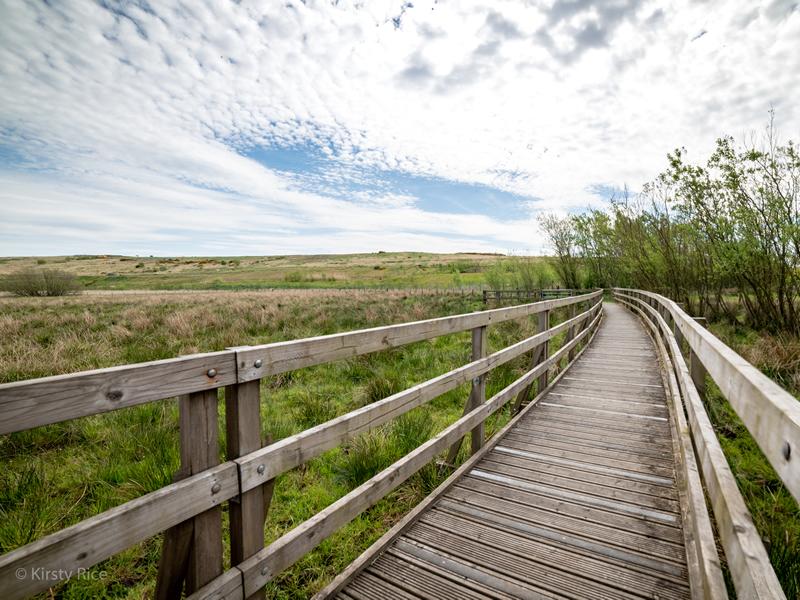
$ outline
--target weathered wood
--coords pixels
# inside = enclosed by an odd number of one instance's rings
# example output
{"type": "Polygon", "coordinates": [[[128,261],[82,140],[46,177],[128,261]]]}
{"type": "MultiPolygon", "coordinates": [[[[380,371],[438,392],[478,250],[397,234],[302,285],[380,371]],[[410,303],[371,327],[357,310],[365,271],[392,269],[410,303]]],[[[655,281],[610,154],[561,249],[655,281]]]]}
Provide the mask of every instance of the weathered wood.
{"type": "Polygon", "coordinates": [[[588,294],[538,302],[530,304],[415,322],[292,341],[255,346],[239,352],[239,381],[245,381],[265,376],[386,349],[526,316],[588,300],[600,298],[603,291],[596,291],[588,294]]]}
{"type": "MultiPolygon", "coordinates": [[[[636,597],[687,598],[689,594],[683,558],[678,516],[674,512],[675,491],[665,483],[649,483],[621,469],[590,471],[582,461],[591,458],[576,448],[567,463],[553,463],[556,468],[536,457],[523,459],[504,453],[498,443],[491,452],[481,456],[480,468],[467,471],[473,474],[457,481],[442,496],[429,498],[430,503],[392,539],[381,541],[388,556],[404,556],[408,543],[420,566],[432,566],[457,586],[480,580],[486,598],[510,593],[516,597],[540,597],[531,593],[534,587],[548,597],[593,597],[616,598],[636,597]],[[664,498],[657,490],[669,490],[673,509],[668,513],[660,509],[664,498]],[[498,478],[492,478],[502,463],[519,467],[498,478]],[[604,482],[608,490],[597,487],[604,482]]],[[[381,574],[372,549],[317,598],[344,592],[343,598],[360,582],[359,566],[370,573],[381,574]]],[[[507,431],[502,432],[503,444],[516,436],[525,423],[541,422],[541,400],[507,431]]],[[[419,589],[411,578],[404,589],[427,598],[428,588],[419,589]]],[[[387,597],[381,584],[375,581],[374,598],[387,597]]],[[[459,597],[458,590],[450,590],[449,597],[459,597]]],[[[645,463],[651,454],[641,452],[645,463]]],[[[669,437],[664,442],[669,456],[669,437]]]]}
{"type": "MultiPolygon", "coordinates": [[[[703,480],[712,505],[716,523],[738,596],[746,598],[785,598],[760,537],[754,525],[706,412],[683,357],[673,356],[682,397],[685,401],[690,429],[703,473],[703,480]]],[[[651,310],[649,304],[630,294],[625,290],[619,290],[620,295],[639,305],[651,310]]],[[[691,338],[687,337],[691,346],[691,338]]]]}
{"type": "MultiPolygon", "coordinates": [[[[473,379],[470,394],[465,404],[462,416],[467,414],[485,401],[485,373],[473,379]]],[[[488,349],[487,338],[487,327],[483,326],[472,331],[472,351],[471,360],[475,361],[485,357],[488,349]]],[[[480,423],[471,433],[471,445],[473,454],[481,447],[484,437],[484,424],[480,423]]],[[[454,465],[462,444],[463,438],[459,438],[450,448],[445,463],[447,465],[454,465]]]]}
{"type": "MultiPolygon", "coordinates": [[[[575,336],[575,326],[568,328],[567,336],[565,341],[568,342],[572,340],[575,336]]],[[[576,313],[577,306],[578,305],[574,304],[569,307],[569,316],[570,318],[574,317],[576,313]]],[[[575,348],[569,354],[568,358],[568,362],[573,361],[575,354],[575,348]]]]}
{"type": "MultiPolygon", "coordinates": [[[[193,531],[193,521],[189,519],[172,527],[164,532],[154,595],[157,600],[170,600],[181,595],[187,572],[193,531]]],[[[183,441],[187,433],[185,426],[180,429],[181,435],[180,446],[181,466],[173,478],[174,482],[181,481],[191,475],[188,454],[188,444],[183,441]]],[[[179,403],[185,402],[185,398],[180,398],[179,403]]]]}
{"type": "MultiPolygon", "coordinates": [[[[240,466],[243,490],[248,490],[288,470],[297,466],[353,437],[358,434],[369,430],[477,377],[541,344],[572,325],[574,321],[570,320],[490,355],[408,389],[290,437],[236,460],[240,466]]],[[[592,314],[588,311],[574,318],[579,321],[590,318],[592,314]]]]}
{"type": "MultiPolygon", "coordinates": [[[[506,424],[481,450],[466,461],[447,479],[393,527],[388,531],[313,598],[313,600],[323,600],[336,594],[377,556],[387,548],[404,532],[415,523],[424,512],[428,510],[467,473],[494,448],[507,432],[517,425],[535,405],[538,400],[546,394],[548,388],[539,391],[536,397],[506,424]]],[[[556,377],[550,387],[556,384],[565,371],[556,377]]]]}
{"type": "MultiPolygon", "coordinates": [[[[538,313],[538,331],[547,331],[550,327],[549,323],[550,311],[549,310],[538,313]]],[[[539,378],[537,381],[537,394],[548,387],[548,371],[545,371],[539,378]]],[[[542,362],[548,358],[549,354],[549,341],[545,341],[541,346],[541,351],[539,358],[539,362],[542,362]]]]}
{"type": "MultiPolygon", "coordinates": [[[[182,398],[181,411],[182,443],[188,443],[188,465],[191,473],[199,473],[219,464],[218,429],[218,399],[216,390],[191,393],[188,397],[182,398]]],[[[189,594],[205,585],[223,572],[222,555],[222,507],[218,505],[194,517],[189,562],[186,575],[185,591],[189,594]]]]}
{"type": "MultiPolygon", "coordinates": [[[[676,377],[675,363],[684,360],[678,343],[664,317],[650,308],[649,318],[643,319],[653,330],[664,365],[664,372],[672,402],[670,406],[672,418],[673,437],[679,467],[678,471],[682,497],[688,568],[693,590],[693,597],[711,600],[728,598],[712,527],[706,505],[705,497],[695,456],[688,424],[686,420],[680,386],[676,377]],[[657,320],[657,325],[652,324],[652,320],[657,320]]],[[[638,312],[648,308],[633,306],[622,300],[638,312]]]]}
{"type": "Polygon", "coordinates": [[[221,575],[193,593],[187,596],[185,600],[244,600],[244,591],[241,571],[235,567],[226,571],[221,575]]]}
{"type": "Polygon", "coordinates": [[[116,367],[9,383],[0,385],[0,435],[90,415],[98,414],[202,390],[219,388],[236,381],[235,355],[231,350],[116,367]]]}
{"type": "Polygon", "coordinates": [[[204,512],[235,496],[238,492],[238,478],[236,465],[230,461],[150,493],[0,556],[0,588],[4,599],[25,598],[42,591],[53,585],[53,579],[34,578],[28,575],[37,569],[60,573],[62,578],[81,569],[85,569],[172,526],[204,512]],[[21,578],[17,575],[18,571],[27,575],[21,578]]]}
{"type": "MultiPolygon", "coordinates": [[[[487,327],[483,326],[472,330],[472,362],[484,358],[487,354],[488,350],[487,327]]],[[[486,374],[482,374],[473,380],[469,400],[470,409],[475,409],[485,402],[486,398],[486,374]]],[[[485,436],[485,425],[482,420],[471,432],[471,450],[474,455],[483,445],[485,436]]]]}
{"type": "MultiPolygon", "coordinates": [[[[227,458],[231,460],[261,448],[260,379],[229,386],[225,388],[227,458]]],[[[245,492],[229,505],[231,552],[231,564],[236,565],[257,552],[264,547],[264,526],[266,515],[264,492],[264,486],[259,486],[245,492]]],[[[254,600],[265,597],[264,589],[260,589],[248,598],[254,600]]]]}
{"type": "Polygon", "coordinates": [[[249,595],[267,583],[279,572],[291,565],[342,526],[366,509],[373,505],[430,461],[440,452],[503,406],[532,380],[539,376],[541,372],[565,356],[573,346],[580,342],[591,331],[587,329],[543,363],[518,379],[480,406],[448,427],[439,434],[313,517],[292,530],[255,555],[241,563],[238,568],[243,572],[245,595],[249,595]]]}
{"type": "Polygon", "coordinates": [[[701,398],[705,397],[706,393],[706,383],[705,379],[706,375],[706,370],[696,354],[692,349],[689,353],[690,357],[689,367],[691,378],[701,398]]]}
{"type": "MultiPolygon", "coordinates": [[[[547,358],[548,348],[548,342],[544,342],[532,351],[531,368],[533,368],[547,358]]],[[[513,407],[512,412],[515,414],[520,411],[525,402],[529,397],[534,384],[533,382],[529,386],[521,391],[518,395],[513,407]]],[[[537,332],[545,332],[549,327],[549,310],[538,314],[537,332]]],[[[536,384],[539,392],[547,386],[547,373],[544,373],[540,378],[536,384]]],[[[583,322],[588,323],[588,320],[583,322]]]]}
{"type": "Polygon", "coordinates": [[[651,298],[666,306],[676,323],[685,340],[743,422],[794,498],[800,503],[800,405],[795,398],[741,357],[679,308],[676,303],[662,296],[648,292],[619,289],[620,293],[635,294],[639,297],[651,298]]]}

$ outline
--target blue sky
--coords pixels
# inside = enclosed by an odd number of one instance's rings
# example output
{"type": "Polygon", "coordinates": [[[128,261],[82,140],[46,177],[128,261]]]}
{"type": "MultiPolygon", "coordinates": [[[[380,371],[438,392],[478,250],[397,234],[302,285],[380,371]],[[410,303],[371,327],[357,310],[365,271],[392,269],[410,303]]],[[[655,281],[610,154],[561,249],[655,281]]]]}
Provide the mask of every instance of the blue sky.
{"type": "Polygon", "coordinates": [[[81,253],[171,254],[274,254],[405,250],[540,253],[547,250],[536,220],[542,211],[571,212],[605,206],[608,196],[626,184],[634,191],[665,167],[665,154],[680,145],[699,160],[721,134],[743,137],[764,127],[772,106],[784,137],[799,138],[800,9],[795,1],[652,2],[633,0],[414,2],[390,1],[222,2],[97,2],[64,0],[55,3],[0,1],[0,256],[81,253]]]}

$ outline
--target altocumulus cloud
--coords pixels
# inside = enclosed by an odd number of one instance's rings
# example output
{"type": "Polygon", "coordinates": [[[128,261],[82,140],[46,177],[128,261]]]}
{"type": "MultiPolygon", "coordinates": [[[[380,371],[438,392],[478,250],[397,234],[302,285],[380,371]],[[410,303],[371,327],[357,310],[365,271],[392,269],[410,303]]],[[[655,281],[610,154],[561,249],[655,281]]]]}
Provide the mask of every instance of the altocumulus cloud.
{"type": "Polygon", "coordinates": [[[800,87],[800,10],[796,2],[641,2],[634,0],[531,2],[288,1],[284,2],[0,2],[0,254],[107,252],[179,254],[281,253],[392,250],[542,250],[534,219],[540,209],[569,211],[603,204],[607,192],[626,182],[635,188],[662,168],[664,153],[681,144],[700,155],[723,133],[740,135],[764,125],[770,105],[776,109],[782,131],[796,138],[800,116],[796,101],[800,87]]]}

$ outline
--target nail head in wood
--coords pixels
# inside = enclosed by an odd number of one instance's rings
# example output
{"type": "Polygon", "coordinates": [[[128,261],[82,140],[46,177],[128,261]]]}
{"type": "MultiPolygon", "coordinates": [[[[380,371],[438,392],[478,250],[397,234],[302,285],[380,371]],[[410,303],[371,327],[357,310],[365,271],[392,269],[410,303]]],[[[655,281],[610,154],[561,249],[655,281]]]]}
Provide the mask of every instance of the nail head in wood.
{"type": "Polygon", "coordinates": [[[257,368],[261,368],[263,364],[263,361],[260,359],[256,359],[258,360],[254,361],[254,367],[257,368]]]}
{"type": "Polygon", "coordinates": [[[211,490],[212,494],[216,494],[221,491],[221,486],[219,483],[215,483],[212,487],[211,490]]]}
{"type": "Polygon", "coordinates": [[[212,378],[216,376],[217,374],[217,370],[213,368],[212,368],[207,371],[207,376],[210,378],[212,378]]]}
{"type": "Polygon", "coordinates": [[[264,464],[260,464],[257,468],[257,472],[259,475],[263,475],[265,471],[265,466],[264,464]]]}

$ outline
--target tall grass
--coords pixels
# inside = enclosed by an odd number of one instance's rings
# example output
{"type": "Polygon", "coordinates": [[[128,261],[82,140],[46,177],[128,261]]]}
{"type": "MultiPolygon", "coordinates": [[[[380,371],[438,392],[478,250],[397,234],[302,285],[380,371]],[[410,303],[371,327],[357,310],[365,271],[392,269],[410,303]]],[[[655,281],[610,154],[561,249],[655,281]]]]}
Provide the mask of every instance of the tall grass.
{"type": "MultiPolygon", "coordinates": [[[[470,311],[481,308],[477,298],[454,296],[415,296],[397,292],[327,292],[283,291],[266,293],[214,293],[48,298],[0,298],[0,381],[9,381],[250,344],[256,344],[470,311]]],[[[173,401],[164,401],[0,437],[0,551],[5,552],[170,483],[179,463],[177,406],[173,401]]],[[[468,331],[383,352],[304,369],[264,379],[261,390],[262,438],[275,441],[469,362],[470,336],[468,331]]],[[[279,477],[264,531],[269,543],[419,445],[461,416],[469,386],[462,386],[279,477]]],[[[277,578],[267,589],[270,598],[303,598],[315,592],[442,481],[444,474],[431,464],[277,578]]],[[[68,598],[152,598],[160,544],[159,535],[96,566],[109,574],[105,580],[79,579],[54,587],[53,595],[68,598]]],[[[492,327],[489,338],[490,349],[496,350],[534,332],[536,324],[524,319],[519,326],[492,327]]],[[[488,377],[490,395],[519,375],[526,362],[520,358],[488,377]]],[[[220,457],[225,444],[224,415],[220,414],[220,457]]],[[[508,418],[506,412],[492,421],[494,428],[508,418]]]]}

